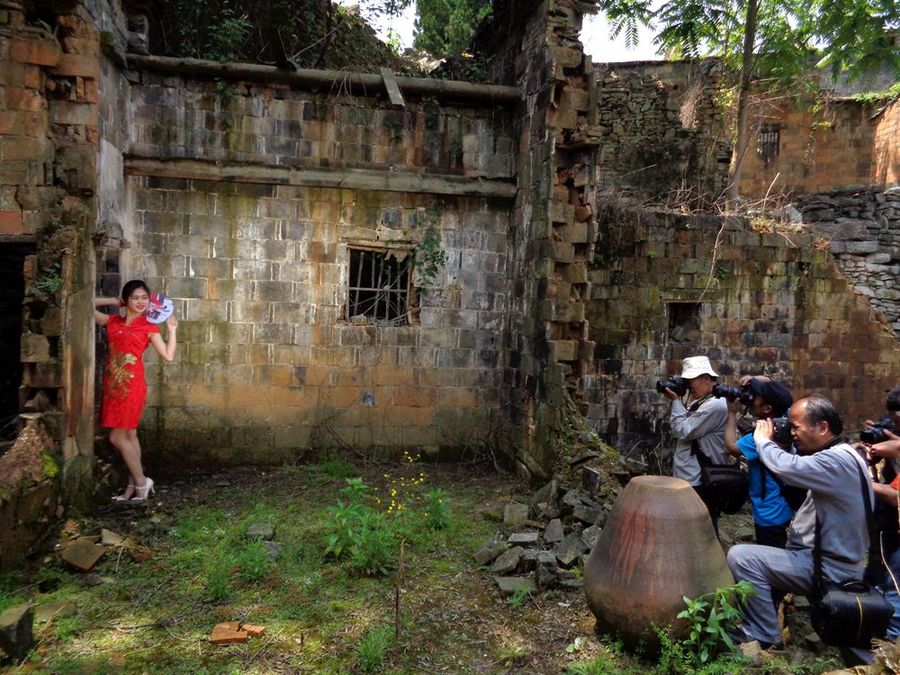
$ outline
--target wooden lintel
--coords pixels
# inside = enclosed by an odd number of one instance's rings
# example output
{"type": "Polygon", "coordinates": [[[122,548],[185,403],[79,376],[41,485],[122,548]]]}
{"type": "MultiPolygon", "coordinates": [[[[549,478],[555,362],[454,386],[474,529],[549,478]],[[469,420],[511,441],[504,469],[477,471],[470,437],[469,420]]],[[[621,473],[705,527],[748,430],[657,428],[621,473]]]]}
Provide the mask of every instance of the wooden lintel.
{"type": "Polygon", "coordinates": [[[396,79],[393,74],[389,69],[382,67],[380,71],[389,98],[393,106],[404,108],[405,105],[402,94],[397,83],[396,79]]]}
{"type": "MultiPolygon", "coordinates": [[[[273,66],[239,63],[224,63],[208,60],[127,54],[128,65],[132,70],[170,73],[176,75],[238,80],[254,83],[277,83],[300,87],[312,87],[350,95],[372,96],[374,92],[383,91],[384,82],[380,74],[365,74],[340,71],[312,69],[284,70],[273,66]]],[[[395,77],[396,83],[403,92],[449,100],[466,101],[485,107],[493,105],[513,105],[521,101],[522,94],[518,87],[427,78],[395,77]]]]}
{"type": "Polygon", "coordinates": [[[414,172],[347,169],[300,169],[248,163],[207,161],[177,158],[153,158],[130,156],[125,158],[124,171],[126,175],[149,176],[220,182],[246,183],[351,189],[501,198],[513,199],[518,191],[515,184],[505,180],[469,178],[462,176],[427,174],[414,172]]]}

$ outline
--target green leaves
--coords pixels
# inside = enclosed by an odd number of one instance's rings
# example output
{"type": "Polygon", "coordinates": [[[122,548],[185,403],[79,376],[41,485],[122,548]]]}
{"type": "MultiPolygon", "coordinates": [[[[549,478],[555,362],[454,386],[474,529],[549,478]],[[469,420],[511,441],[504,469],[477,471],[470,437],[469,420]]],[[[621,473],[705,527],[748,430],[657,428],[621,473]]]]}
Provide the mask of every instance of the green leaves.
{"type": "Polygon", "coordinates": [[[731,649],[735,646],[728,633],[737,627],[743,616],[740,606],[750,597],[755,594],[755,588],[745,580],[734,585],[718,589],[694,599],[682,596],[687,608],[678,613],[677,618],[686,619],[690,622],[689,634],[685,644],[699,664],[704,664],[724,649],[731,649]]]}

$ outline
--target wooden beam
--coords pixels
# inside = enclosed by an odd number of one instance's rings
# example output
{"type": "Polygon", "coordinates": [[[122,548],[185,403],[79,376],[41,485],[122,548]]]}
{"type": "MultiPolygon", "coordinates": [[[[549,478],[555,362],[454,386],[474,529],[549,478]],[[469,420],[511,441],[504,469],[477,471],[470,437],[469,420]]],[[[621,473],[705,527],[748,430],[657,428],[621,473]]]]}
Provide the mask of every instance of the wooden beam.
{"type": "MultiPolygon", "coordinates": [[[[224,63],[208,60],[127,54],[128,64],[132,70],[170,73],[178,75],[251,81],[258,83],[278,83],[301,87],[324,88],[335,93],[370,96],[383,91],[384,82],[380,74],[364,74],[330,70],[300,69],[293,71],[283,70],[273,66],[237,63],[224,63]]],[[[516,87],[427,78],[397,77],[396,82],[400,90],[410,94],[433,96],[440,99],[477,102],[481,108],[493,105],[514,105],[522,99],[521,91],[516,87]]]]}
{"type": "Polygon", "coordinates": [[[392,105],[396,107],[405,108],[405,104],[400,90],[395,77],[389,69],[382,67],[380,71],[385,87],[392,105]]]}
{"type": "Polygon", "coordinates": [[[494,179],[467,178],[463,176],[397,171],[381,171],[350,169],[303,169],[237,162],[222,162],[192,159],[126,156],[124,166],[125,175],[149,176],[220,182],[246,183],[414,193],[420,193],[513,199],[518,191],[513,182],[494,179]]]}

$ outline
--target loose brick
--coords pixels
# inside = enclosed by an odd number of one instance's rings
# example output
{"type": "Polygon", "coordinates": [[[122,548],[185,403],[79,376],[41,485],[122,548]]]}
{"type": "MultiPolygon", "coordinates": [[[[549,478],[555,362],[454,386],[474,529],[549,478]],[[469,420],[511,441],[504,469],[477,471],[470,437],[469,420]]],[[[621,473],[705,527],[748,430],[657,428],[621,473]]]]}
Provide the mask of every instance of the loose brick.
{"type": "Polygon", "coordinates": [[[0,234],[7,235],[23,234],[23,223],[22,212],[19,210],[0,210],[0,234]]]}
{"type": "Polygon", "coordinates": [[[209,643],[220,645],[226,644],[243,643],[247,642],[249,635],[247,631],[240,630],[236,627],[239,626],[239,622],[228,622],[218,624],[215,626],[209,638],[209,643]]]}
{"type": "Polygon", "coordinates": [[[242,624],[241,628],[248,633],[250,637],[259,637],[263,635],[266,631],[266,627],[258,625],[250,624],[242,624]]]}

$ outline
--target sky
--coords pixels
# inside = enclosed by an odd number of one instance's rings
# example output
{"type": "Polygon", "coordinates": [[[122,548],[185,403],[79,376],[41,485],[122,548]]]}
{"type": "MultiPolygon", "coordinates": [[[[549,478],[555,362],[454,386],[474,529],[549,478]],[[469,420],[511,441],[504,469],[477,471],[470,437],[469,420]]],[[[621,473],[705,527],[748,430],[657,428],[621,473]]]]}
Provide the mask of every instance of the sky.
{"type": "MultiPolygon", "coordinates": [[[[590,55],[594,62],[613,62],[661,59],[656,53],[652,41],[652,35],[645,29],[639,29],[639,41],[633,50],[626,49],[623,36],[613,40],[609,39],[608,25],[604,17],[600,15],[585,16],[581,37],[586,53],[590,55]]],[[[391,41],[392,37],[398,41],[401,49],[412,46],[415,16],[415,4],[413,3],[398,17],[391,17],[370,21],[381,39],[385,41],[391,41]]],[[[336,0],[343,5],[359,5],[359,0],[336,0]]]]}

